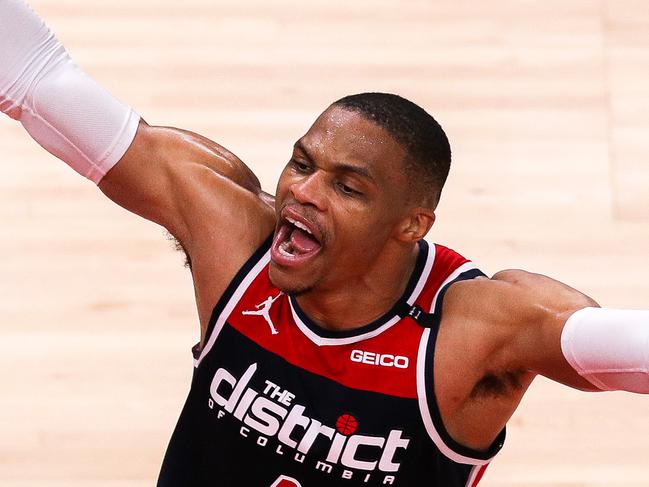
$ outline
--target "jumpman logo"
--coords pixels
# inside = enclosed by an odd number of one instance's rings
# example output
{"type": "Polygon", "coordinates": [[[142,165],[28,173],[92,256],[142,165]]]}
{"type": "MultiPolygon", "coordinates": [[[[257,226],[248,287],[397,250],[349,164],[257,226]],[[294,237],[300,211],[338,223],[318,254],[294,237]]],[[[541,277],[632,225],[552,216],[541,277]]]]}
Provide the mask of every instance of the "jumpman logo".
{"type": "Polygon", "coordinates": [[[270,296],[265,300],[261,303],[256,305],[257,310],[252,310],[242,311],[242,315],[257,315],[261,316],[265,319],[269,326],[271,330],[271,334],[275,335],[279,333],[275,327],[270,317],[270,309],[272,305],[283,293],[279,291],[279,294],[274,297],[270,296]]]}

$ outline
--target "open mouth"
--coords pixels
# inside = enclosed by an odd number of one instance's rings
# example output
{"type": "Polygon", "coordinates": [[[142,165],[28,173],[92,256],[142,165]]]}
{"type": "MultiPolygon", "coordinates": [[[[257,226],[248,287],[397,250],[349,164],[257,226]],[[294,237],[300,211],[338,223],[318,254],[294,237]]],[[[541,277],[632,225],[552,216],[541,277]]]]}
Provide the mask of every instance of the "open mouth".
{"type": "Polygon", "coordinates": [[[322,247],[321,241],[310,224],[291,215],[285,215],[275,235],[271,250],[271,256],[273,261],[278,264],[284,266],[294,266],[300,264],[319,253],[322,247]]]}

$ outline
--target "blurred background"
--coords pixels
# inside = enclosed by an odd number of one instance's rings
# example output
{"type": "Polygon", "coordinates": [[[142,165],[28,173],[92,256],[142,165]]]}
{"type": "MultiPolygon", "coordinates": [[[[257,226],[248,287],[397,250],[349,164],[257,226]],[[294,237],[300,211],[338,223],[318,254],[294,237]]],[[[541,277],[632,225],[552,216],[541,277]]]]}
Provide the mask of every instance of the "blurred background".
{"type": "MultiPolygon", "coordinates": [[[[31,0],[32,6],[42,15],[81,66],[112,93],[136,108],[149,123],[182,127],[210,137],[239,155],[258,175],[270,193],[294,143],[327,105],[346,94],[367,91],[394,91],[424,106],[444,126],[453,147],[453,168],[429,239],[452,247],[478,263],[489,274],[505,268],[521,268],[550,275],[578,288],[608,307],[649,308],[649,119],[649,10],[645,0],[484,0],[267,1],[253,0],[112,0],[31,0]]],[[[93,186],[37,146],[16,123],[4,116],[0,123],[0,484],[5,487],[141,487],[153,485],[169,438],[189,388],[192,370],[191,347],[199,337],[190,275],[162,229],[114,206],[93,186]]],[[[649,486],[649,397],[621,393],[585,394],[539,379],[511,421],[505,449],[490,466],[480,487],[649,486]]]]}

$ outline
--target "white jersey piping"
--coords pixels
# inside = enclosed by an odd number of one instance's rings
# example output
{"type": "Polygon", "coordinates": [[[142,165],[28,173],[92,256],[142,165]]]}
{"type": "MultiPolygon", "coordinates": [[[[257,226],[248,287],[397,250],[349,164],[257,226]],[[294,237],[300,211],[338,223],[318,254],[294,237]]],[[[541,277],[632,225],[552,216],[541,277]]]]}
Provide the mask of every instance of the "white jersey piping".
{"type": "Polygon", "coordinates": [[[457,453],[447,446],[439,434],[434,424],[432,417],[428,408],[428,403],[426,391],[425,374],[425,368],[427,353],[427,347],[429,340],[431,329],[427,328],[422,333],[419,347],[417,361],[417,382],[418,402],[423,422],[426,430],[433,441],[442,454],[451,460],[457,463],[475,465],[483,465],[490,462],[491,458],[484,460],[477,459],[465,456],[457,453]]]}
{"type": "Polygon", "coordinates": [[[241,281],[218,317],[207,342],[203,348],[198,359],[194,359],[194,366],[198,367],[201,362],[211,349],[230,314],[250,285],[264,268],[270,260],[270,250],[268,250],[254,266],[251,270],[241,281]]]}
{"type": "MultiPolygon", "coordinates": [[[[298,314],[293,305],[292,300],[289,300],[292,316],[297,326],[308,339],[318,346],[331,346],[352,344],[375,337],[392,327],[402,319],[400,316],[394,316],[381,326],[373,330],[366,333],[349,337],[331,338],[322,337],[313,332],[303,321],[298,314]]],[[[408,305],[413,305],[426,284],[435,260],[436,247],[433,243],[428,246],[428,252],[425,263],[415,287],[407,300],[408,305]]]]}
{"type": "Polygon", "coordinates": [[[460,275],[465,272],[472,270],[477,269],[477,266],[472,262],[468,261],[460,266],[453,272],[449,275],[447,279],[440,285],[431,303],[430,312],[433,313],[436,308],[438,298],[441,291],[451,282],[456,279],[460,275]]]}

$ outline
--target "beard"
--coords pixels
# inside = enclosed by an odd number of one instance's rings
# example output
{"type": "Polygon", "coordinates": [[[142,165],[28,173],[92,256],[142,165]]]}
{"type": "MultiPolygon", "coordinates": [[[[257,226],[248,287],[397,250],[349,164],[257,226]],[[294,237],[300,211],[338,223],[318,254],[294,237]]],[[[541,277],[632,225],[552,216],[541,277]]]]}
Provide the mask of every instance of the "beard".
{"type": "Polygon", "coordinates": [[[313,291],[314,287],[313,285],[309,286],[301,286],[298,284],[293,285],[289,284],[279,286],[273,283],[279,290],[288,296],[295,298],[301,296],[308,294],[313,291]]]}
{"type": "Polygon", "coordinates": [[[284,289],[279,289],[287,295],[291,297],[295,298],[306,295],[313,291],[313,287],[295,287],[297,288],[282,290],[284,289]]]}
{"type": "Polygon", "coordinates": [[[295,297],[302,296],[313,292],[316,285],[314,282],[304,283],[297,282],[287,277],[289,276],[274,276],[274,274],[271,262],[271,267],[269,270],[269,279],[272,285],[288,296],[295,297]]]}

